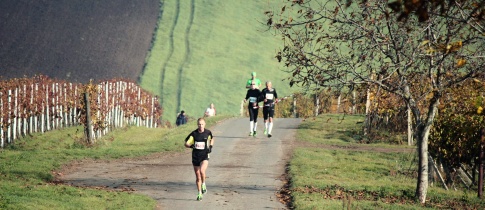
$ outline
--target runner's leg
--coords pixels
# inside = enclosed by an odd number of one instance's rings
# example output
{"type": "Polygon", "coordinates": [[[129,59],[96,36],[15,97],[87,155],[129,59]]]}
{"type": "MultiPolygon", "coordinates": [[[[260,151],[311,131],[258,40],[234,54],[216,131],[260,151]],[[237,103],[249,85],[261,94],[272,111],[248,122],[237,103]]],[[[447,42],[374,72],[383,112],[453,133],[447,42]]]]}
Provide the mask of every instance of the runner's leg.
{"type": "Polygon", "coordinates": [[[268,119],[269,113],[267,107],[264,107],[263,110],[264,126],[265,127],[264,131],[264,135],[267,135],[268,133],[268,119]]]}
{"type": "Polygon", "coordinates": [[[201,192],[202,176],[201,170],[201,166],[194,166],[194,170],[196,177],[196,183],[198,192],[201,192]]]}
{"type": "Polygon", "coordinates": [[[257,127],[257,120],[259,109],[258,107],[257,109],[253,109],[254,111],[253,116],[254,114],[254,133],[256,133],[257,127]]]}
{"type": "Polygon", "coordinates": [[[270,118],[269,126],[268,130],[268,134],[272,134],[272,130],[273,126],[272,118],[270,118]]]}
{"type": "Polygon", "coordinates": [[[271,137],[272,133],[273,124],[274,108],[269,108],[269,121],[268,132],[268,136],[271,137]]]}
{"type": "Polygon", "coordinates": [[[253,133],[254,125],[254,113],[252,107],[248,107],[249,116],[250,124],[250,135],[249,133],[250,137],[253,133]]]}
{"type": "Polygon", "coordinates": [[[200,171],[201,173],[201,179],[202,183],[201,187],[202,193],[206,193],[207,192],[205,184],[206,176],[206,172],[208,165],[208,160],[205,160],[201,162],[201,167],[200,165],[201,169],[200,171]]]}

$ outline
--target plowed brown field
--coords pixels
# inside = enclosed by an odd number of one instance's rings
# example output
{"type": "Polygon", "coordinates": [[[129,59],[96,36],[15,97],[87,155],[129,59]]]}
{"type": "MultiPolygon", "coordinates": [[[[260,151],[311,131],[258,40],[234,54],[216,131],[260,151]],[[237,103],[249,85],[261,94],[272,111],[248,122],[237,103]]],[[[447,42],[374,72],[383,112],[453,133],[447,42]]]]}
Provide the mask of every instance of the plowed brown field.
{"type": "Polygon", "coordinates": [[[160,10],[160,0],[59,0],[55,1],[39,0],[3,0],[0,7],[0,76],[5,79],[42,74],[54,78],[84,83],[92,79],[97,80],[117,78],[123,78],[137,80],[143,68],[146,55],[150,47],[160,10]]]}

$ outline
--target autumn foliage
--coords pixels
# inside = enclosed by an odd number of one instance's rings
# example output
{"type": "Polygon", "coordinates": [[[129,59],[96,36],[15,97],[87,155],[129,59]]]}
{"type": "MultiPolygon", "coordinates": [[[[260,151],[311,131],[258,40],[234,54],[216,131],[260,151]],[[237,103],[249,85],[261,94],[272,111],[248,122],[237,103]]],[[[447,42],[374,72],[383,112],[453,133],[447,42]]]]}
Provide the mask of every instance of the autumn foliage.
{"type": "Polygon", "coordinates": [[[440,111],[433,130],[430,137],[430,153],[439,158],[446,161],[447,164],[452,167],[458,167],[462,164],[466,164],[472,166],[477,166],[480,149],[482,131],[485,127],[485,122],[483,109],[485,106],[485,83],[477,79],[464,81],[465,82],[447,90],[442,102],[440,111]]]}
{"type": "Polygon", "coordinates": [[[23,78],[0,81],[0,122],[2,129],[0,133],[2,147],[13,142],[16,138],[36,132],[43,132],[54,129],[81,124],[87,127],[86,104],[84,98],[84,93],[89,93],[91,126],[96,138],[117,127],[131,125],[153,127],[160,125],[160,119],[162,111],[157,97],[142,89],[133,82],[125,80],[110,80],[97,83],[78,84],[52,79],[42,75],[31,78],[23,78]]]}

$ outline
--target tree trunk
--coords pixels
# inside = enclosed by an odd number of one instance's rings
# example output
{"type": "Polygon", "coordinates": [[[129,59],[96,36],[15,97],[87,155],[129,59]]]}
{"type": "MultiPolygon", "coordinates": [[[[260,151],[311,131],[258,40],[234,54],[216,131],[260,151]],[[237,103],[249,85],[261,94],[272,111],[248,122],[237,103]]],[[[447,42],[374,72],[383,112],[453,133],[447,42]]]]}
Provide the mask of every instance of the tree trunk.
{"type": "Polygon", "coordinates": [[[363,127],[363,134],[364,136],[368,134],[369,130],[370,122],[370,107],[371,103],[370,98],[370,86],[368,86],[366,92],[366,97],[365,114],[365,119],[363,127]]]}
{"type": "Polygon", "coordinates": [[[418,199],[420,203],[425,203],[427,193],[428,183],[428,158],[427,154],[428,150],[427,139],[424,139],[425,133],[424,126],[420,126],[422,127],[417,130],[418,152],[418,158],[419,156],[418,165],[418,175],[416,191],[415,195],[417,199],[418,199]]]}
{"type": "Polygon", "coordinates": [[[483,185],[484,169],[483,162],[485,155],[484,147],[485,145],[485,131],[483,128],[480,132],[480,144],[479,163],[479,168],[478,187],[478,196],[481,200],[483,193],[483,185]]]}
{"type": "Polygon", "coordinates": [[[339,94],[337,101],[337,113],[340,113],[341,99],[341,94],[339,94]]]}
{"type": "Polygon", "coordinates": [[[368,86],[366,92],[366,99],[365,112],[366,116],[369,114],[371,102],[370,99],[370,86],[368,86]]]}
{"type": "Polygon", "coordinates": [[[431,128],[437,112],[437,106],[439,102],[439,94],[435,93],[435,95],[431,102],[429,106],[428,113],[425,120],[423,122],[420,118],[419,111],[415,104],[410,104],[411,109],[413,110],[413,114],[416,120],[416,133],[418,148],[419,159],[418,162],[418,175],[417,186],[415,195],[419,202],[423,204],[426,202],[426,198],[428,186],[428,140],[431,128]]]}
{"type": "Polygon", "coordinates": [[[412,125],[412,114],[411,110],[408,105],[407,116],[409,117],[407,118],[408,128],[408,146],[410,146],[414,144],[413,142],[412,125]]]}
{"type": "Polygon", "coordinates": [[[318,116],[319,114],[320,105],[320,101],[318,97],[318,94],[315,94],[315,115],[313,116],[318,116]]]}
{"type": "Polygon", "coordinates": [[[352,103],[351,114],[356,114],[356,91],[354,91],[356,90],[352,91],[352,103]]]}

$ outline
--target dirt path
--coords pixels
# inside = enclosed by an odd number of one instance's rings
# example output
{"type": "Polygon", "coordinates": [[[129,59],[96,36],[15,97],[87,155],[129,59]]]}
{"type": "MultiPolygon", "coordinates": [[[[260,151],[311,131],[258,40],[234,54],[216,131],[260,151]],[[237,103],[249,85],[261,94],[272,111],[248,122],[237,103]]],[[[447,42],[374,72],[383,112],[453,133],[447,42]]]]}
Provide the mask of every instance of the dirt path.
{"type": "Polygon", "coordinates": [[[59,178],[67,184],[78,186],[97,186],[112,189],[130,190],[147,195],[158,201],[159,209],[286,209],[286,206],[279,201],[275,194],[283,184],[284,168],[289,159],[289,153],[292,149],[294,134],[301,119],[276,119],[272,138],[263,137],[263,126],[262,119],[258,126],[259,135],[255,138],[247,136],[249,128],[248,118],[241,119],[230,119],[211,129],[215,137],[216,142],[207,173],[207,184],[208,192],[200,202],[196,200],[195,176],[192,168],[190,151],[180,154],[162,155],[158,154],[136,159],[129,159],[110,161],[86,161],[74,164],[67,168],[59,178]]]}

